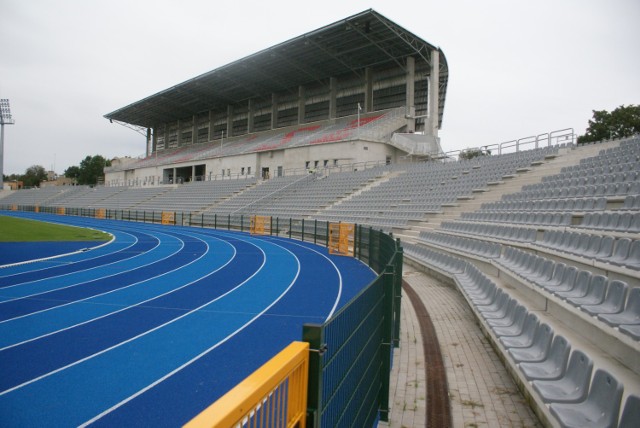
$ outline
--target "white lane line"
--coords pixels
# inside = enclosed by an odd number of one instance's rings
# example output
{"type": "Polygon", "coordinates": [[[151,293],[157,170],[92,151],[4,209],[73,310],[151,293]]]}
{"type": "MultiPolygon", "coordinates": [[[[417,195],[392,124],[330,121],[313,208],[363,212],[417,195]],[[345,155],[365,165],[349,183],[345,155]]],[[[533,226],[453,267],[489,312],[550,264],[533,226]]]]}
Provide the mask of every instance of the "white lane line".
{"type": "MultiPolygon", "coordinates": [[[[61,332],[116,314],[136,306],[140,306],[147,302],[174,292],[190,285],[217,272],[225,267],[235,259],[237,253],[235,247],[228,242],[214,237],[214,238],[231,246],[233,250],[233,255],[225,264],[201,277],[197,278],[190,282],[166,292],[129,306],[122,307],[118,310],[79,323],[20,342],[0,348],[0,352],[5,350],[61,332]]],[[[200,257],[191,261],[187,264],[176,268],[160,275],[142,280],[124,287],[113,290],[83,299],[74,301],[69,303],[29,314],[19,317],[13,318],[13,320],[35,314],[78,303],[119,291],[153,280],[157,279],[186,267],[198,261],[208,254],[209,250],[209,245],[205,242],[207,249],[200,257]]],[[[195,236],[191,236],[197,239],[201,239],[195,236]]]]}
{"type": "Polygon", "coordinates": [[[197,311],[229,294],[248,282],[260,272],[264,268],[266,261],[266,256],[263,250],[256,245],[250,243],[258,248],[263,255],[263,260],[261,266],[247,279],[232,289],[218,297],[184,314],[156,327],[103,350],[83,358],[79,360],[30,380],[22,383],[4,391],[0,391],[0,396],[1,396],[50,376],[96,357],[126,344],[138,339],[175,322],[197,311]]]}
{"type": "MultiPolygon", "coordinates": [[[[269,305],[262,311],[226,337],[182,365],[168,373],[146,387],[108,409],[97,415],[93,418],[80,425],[80,427],[86,427],[127,403],[167,379],[213,350],[225,343],[247,327],[260,317],[283,298],[289,291],[296,282],[300,272],[300,262],[296,255],[286,248],[276,244],[270,243],[281,248],[292,255],[296,261],[298,266],[296,275],[284,291],[269,305]]],[[[262,268],[266,262],[266,254],[263,263],[262,268]]],[[[238,239],[249,243],[251,243],[243,239],[238,239]]],[[[257,271],[252,277],[259,272],[258,271],[257,271]]]]}

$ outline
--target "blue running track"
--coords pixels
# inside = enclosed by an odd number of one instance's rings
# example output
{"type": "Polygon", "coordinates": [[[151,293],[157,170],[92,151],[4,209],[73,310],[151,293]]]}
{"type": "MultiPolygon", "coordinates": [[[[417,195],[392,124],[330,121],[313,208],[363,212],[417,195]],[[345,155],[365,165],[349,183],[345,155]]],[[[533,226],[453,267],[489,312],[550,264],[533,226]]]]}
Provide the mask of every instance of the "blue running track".
{"type": "Polygon", "coordinates": [[[5,214],[105,230],[113,235],[113,240],[105,244],[88,243],[56,245],[22,244],[17,256],[7,257],[10,246],[0,246],[0,427],[53,426],[181,426],[291,342],[300,339],[304,322],[322,322],[376,277],[373,271],[353,258],[329,256],[325,247],[274,237],[254,237],[244,233],[40,214],[11,212],[5,214]],[[32,261],[20,264],[26,253],[32,261]]]}

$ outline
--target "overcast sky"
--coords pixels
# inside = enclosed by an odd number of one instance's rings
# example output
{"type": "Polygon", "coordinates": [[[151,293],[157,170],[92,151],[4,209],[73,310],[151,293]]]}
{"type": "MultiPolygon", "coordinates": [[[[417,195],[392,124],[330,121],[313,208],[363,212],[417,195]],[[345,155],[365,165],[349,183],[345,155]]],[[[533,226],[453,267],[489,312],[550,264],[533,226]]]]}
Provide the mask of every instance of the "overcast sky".
{"type": "Polygon", "coordinates": [[[593,110],[612,110],[621,105],[640,104],[640,0],[511,0],[381,1],[331,0],[317,1],[109,0],[0,0],[0,98],[9,98],[15,125],[5,126],[4,174],[22,173],[33,164],[61,173],[88,155],[137,156],[145,153],[144,137],[117,124],[110,124],[103,115],[167,88],[268,47],[371,8],[444,51],[450,71],[441,137],[444,151],[491,144],[565,128],[574,128],[578,134],[584,133],[593,110]]]}

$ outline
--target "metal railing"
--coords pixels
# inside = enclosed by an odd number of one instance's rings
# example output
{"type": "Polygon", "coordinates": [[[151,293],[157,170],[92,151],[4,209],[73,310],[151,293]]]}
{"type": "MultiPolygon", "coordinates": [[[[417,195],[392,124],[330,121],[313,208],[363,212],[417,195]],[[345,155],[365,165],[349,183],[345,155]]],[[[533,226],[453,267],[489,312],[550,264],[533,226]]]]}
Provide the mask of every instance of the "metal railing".
{"type": "Polygon", "coordinates": [[[478,147],[444,152],[447,157],[458,157],[460,153],[466,150],[477,150],[482,152],[500,155],[508,153],[517,152],[562,144],[576,144],[577,138],[573,128],[568,128],[542,133],[534,136],[530,136],[504,142],[478,147]]]}
{"type": "Polygon", "coordinates": [[[261,427],[280,427],[284,428],[297,427],[302,428],[306,426],[307,385],[309,364],[309,344],[304,342],[293,342],[252,374],[185,425],[185,428],[225,428],[238,426],[261,427]]]}

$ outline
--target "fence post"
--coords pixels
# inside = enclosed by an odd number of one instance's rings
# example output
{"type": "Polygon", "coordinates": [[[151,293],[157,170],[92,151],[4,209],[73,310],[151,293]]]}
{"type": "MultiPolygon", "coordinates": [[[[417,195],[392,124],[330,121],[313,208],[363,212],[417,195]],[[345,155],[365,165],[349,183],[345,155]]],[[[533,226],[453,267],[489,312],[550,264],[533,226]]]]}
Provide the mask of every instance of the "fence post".
{"type": "Polygon", "coordinates": [[[324,347],[324,329],[321,324],[305,323],[303,326],[303,341],[308,342],[310,347],[309,360],[308,392],[307,397],[307,428],[319,428],[321,425],[321,420],[323,379],[322,372],[322,350],[324,347]]]}
{"type": "Polygon", "coordinates": [[[317,244],[317,219],[314,219],[314,244],[317,244]]]}
{"type": "Polygon", "coordinates": [[[382,329],[383,330],[381,347],[382,369],[381,384],[379,401],[380,405],[379,412],[381,420],[387,422],[389,419],[389,398],[392,349],[392,345],[394,325],[393,315],[394,311],[394,278],[395,280],[394,266],[390,264],[385,267],[383,275],[384,305],[383,303],[384,319],[382,329]]]}
{"type": "Polygon", "coordinates": [[[303,243],[305,240],[305,222],[303,217],[301,225],[301,239],[303,243]]]}
{"type": "Polygon", "coordinates": [[[396,240],[396,252],[394,261],[395,265],[394,308],[394,340],[393,344],[395,348],[399,348],[400,338],[400,321],[402,289],[403,265],[403,251],[399,237],[396,240]]]}

